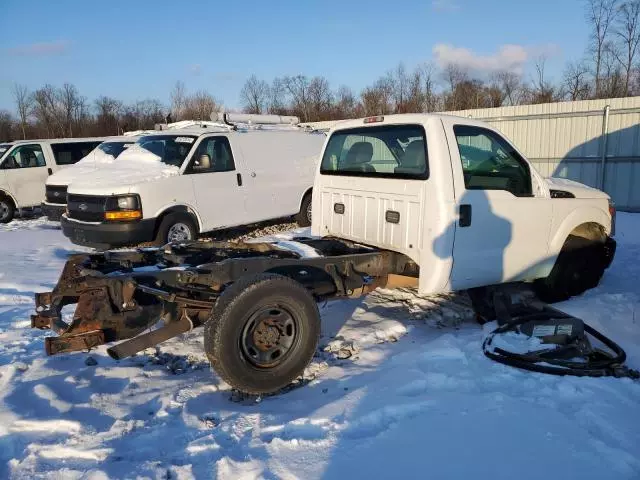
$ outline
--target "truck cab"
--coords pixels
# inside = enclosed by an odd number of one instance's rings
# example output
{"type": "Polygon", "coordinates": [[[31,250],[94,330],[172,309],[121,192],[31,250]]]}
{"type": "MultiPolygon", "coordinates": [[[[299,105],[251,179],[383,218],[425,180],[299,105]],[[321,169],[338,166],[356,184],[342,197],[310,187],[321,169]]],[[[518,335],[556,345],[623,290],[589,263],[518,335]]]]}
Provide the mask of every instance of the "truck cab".
{"type": "Polygon", "coordinates": [[[604,244],[612,232],[613,209],[608,195],[595,189],[573,182],[544,179],[518,150],[500,132],[483,122],[446,115],[407,114],[375,117],[342,122],[330,132],[315,181],[313,207],[315,214],[311,233],[320,236],[333,236],[404,254],[419,267],[419,292],[426,293],[460,290],[501,283],[549,278],[563,249],[571,238],[585,239],[589,243],[604,244]]]}

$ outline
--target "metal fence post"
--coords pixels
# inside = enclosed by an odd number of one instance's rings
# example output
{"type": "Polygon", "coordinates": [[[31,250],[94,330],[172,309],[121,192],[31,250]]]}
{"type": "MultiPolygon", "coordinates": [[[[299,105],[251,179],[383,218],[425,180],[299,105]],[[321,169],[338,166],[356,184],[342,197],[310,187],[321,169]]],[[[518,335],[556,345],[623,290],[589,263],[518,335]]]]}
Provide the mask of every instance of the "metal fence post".
{"type": "Polygon", "coordinates": [[[604,192],[605,186],[606,157],[607,155],[608,133],[609,119],[610,109],[610,105],[606,105],[604,109],[602,130],[601,141],[602,150],[601,155],[601,161],[600,184],[600,189],[604,192]]]}

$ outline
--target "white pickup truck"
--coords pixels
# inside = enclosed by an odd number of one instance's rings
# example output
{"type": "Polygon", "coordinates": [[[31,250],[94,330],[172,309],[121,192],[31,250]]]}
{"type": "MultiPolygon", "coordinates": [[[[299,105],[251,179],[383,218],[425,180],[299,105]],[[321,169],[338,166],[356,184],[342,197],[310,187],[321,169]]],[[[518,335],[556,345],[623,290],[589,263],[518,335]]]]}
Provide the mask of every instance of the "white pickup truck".
{"type": "Polygon", "coordinates": [[[300,375],[314,354],[321,329],[316,302],[366,293],[380,286],[415,286],[424,294],[470,289],[474,305],[483,306],[482,287],[511,282],[533,282],[542,298],[561,300],[596,285],[614,257],[615,241],[611,238],[614,212],[607,194],[573,182],[543,179],[520,152],[501,133],[480,121],[444,115],[406,114],[346,121],[331,129],[314,182],[312,236],[281,243],[176,243],[157,250],[79,255],[68,261],[54,290],[36,296],[37,315],[32,318],[32,327],[54,329],[61,336],[44,339],[48,354],[84,349],[119,340],[126,340],[106,350],[115,359],[123,358],[198,326],[204,325],[204,347],[214,369],[226,382],[241,391],[260,394],[281,389],[300,375]],[[73,302],[79,303],[71,325],[62,320],[61,307],[73,302]],[[166,325],[148,332],[162,317],[166,325]]]}

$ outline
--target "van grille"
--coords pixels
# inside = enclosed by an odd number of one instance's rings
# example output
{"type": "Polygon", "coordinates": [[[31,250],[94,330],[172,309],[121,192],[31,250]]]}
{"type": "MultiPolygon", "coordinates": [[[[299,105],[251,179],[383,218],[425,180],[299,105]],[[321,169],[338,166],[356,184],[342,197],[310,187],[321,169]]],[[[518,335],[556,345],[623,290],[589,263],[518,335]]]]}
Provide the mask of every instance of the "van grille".
{"type": "Polygon", "coordinates": [[[104,220],[106,197],[102,197],[82,195],[69,194],[67,198],[68,204],[68,214],[69,218],[87,222],[100,222],[104,220]]]}
{"type": "Polygon", "coordinates": [[[47,202],[53,204],[59,204],[63,205],[67,203],[66,195],[67,195],[67,186],[51,186],[47,185],[46,188],[45,197],[47,202]]]}

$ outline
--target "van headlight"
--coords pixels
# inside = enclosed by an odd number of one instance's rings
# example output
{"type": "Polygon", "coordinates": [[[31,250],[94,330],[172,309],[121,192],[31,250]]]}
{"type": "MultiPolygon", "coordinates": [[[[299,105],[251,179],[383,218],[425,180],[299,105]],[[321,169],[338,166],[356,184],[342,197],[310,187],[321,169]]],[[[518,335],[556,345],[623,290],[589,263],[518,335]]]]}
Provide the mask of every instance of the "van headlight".
{"type": "Polygon", "coordinates": [[[105,220],[110,221],[120,221],[137,220],[142,218],[142,214],[140,197],[137,195],[124,195],[120,196],[114,196],[107,199],[105,207],[105,220]]]}

